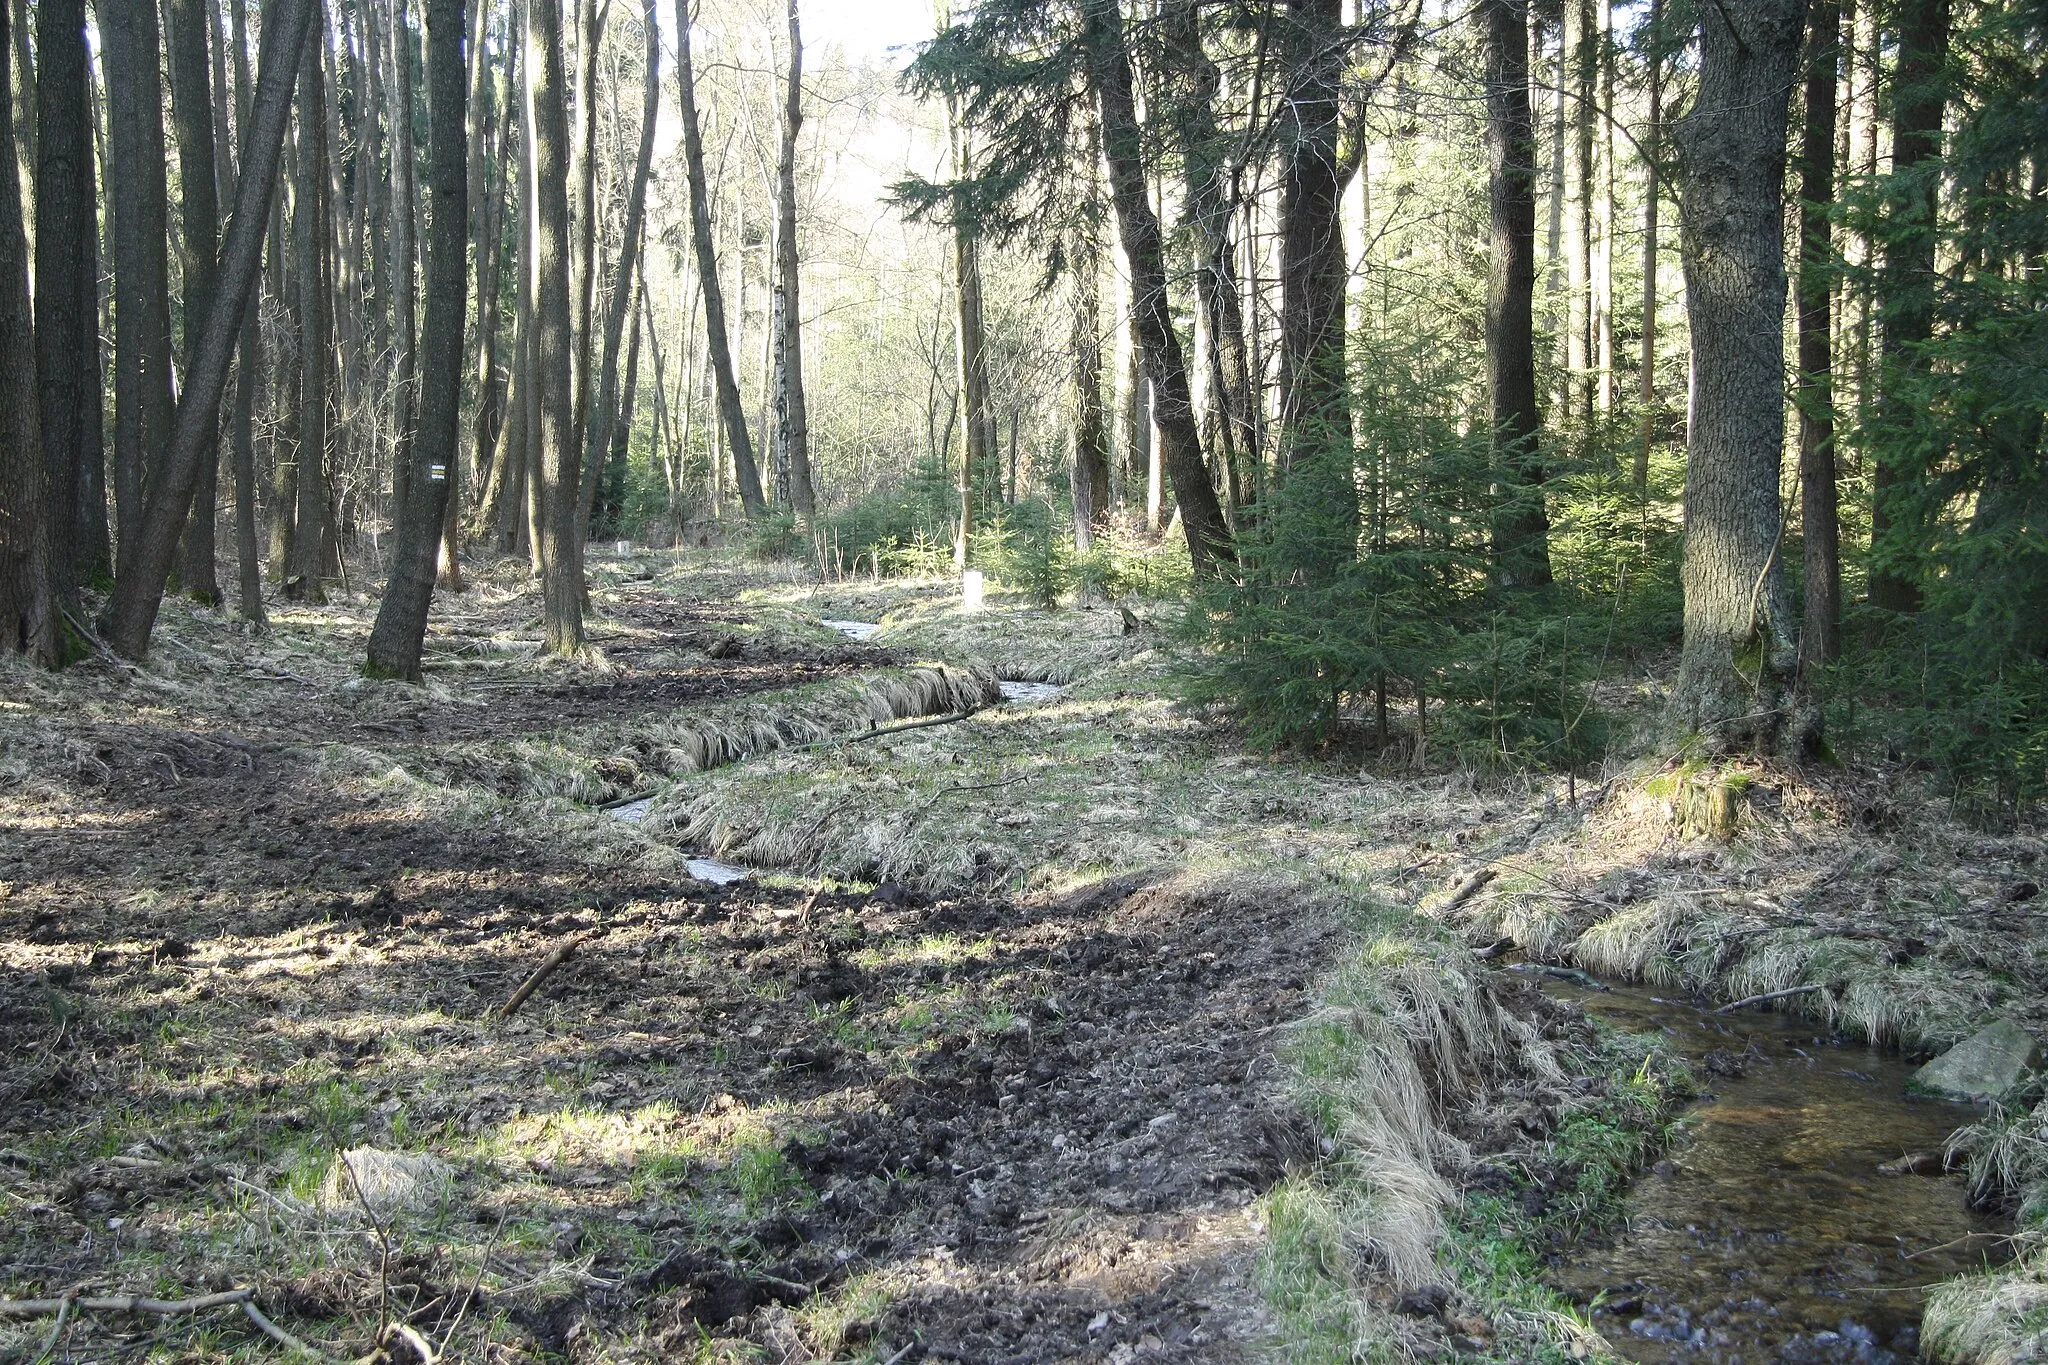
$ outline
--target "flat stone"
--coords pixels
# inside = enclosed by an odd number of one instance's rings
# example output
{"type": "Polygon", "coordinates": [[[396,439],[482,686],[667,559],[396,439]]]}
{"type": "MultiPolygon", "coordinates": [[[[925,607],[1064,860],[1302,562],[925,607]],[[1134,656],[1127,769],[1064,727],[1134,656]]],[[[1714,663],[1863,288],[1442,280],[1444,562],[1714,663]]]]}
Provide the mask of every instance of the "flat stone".
{"type": "Polygon", "coordinates": [[[1955,1100],[1986,1102],[2006,1092],[2039,1062],[2040,1050],[2034,1039],[2014,1021],[2001,1018],[1920,1068],[1908,1081],[1908,1090],[1955,1100]]]}

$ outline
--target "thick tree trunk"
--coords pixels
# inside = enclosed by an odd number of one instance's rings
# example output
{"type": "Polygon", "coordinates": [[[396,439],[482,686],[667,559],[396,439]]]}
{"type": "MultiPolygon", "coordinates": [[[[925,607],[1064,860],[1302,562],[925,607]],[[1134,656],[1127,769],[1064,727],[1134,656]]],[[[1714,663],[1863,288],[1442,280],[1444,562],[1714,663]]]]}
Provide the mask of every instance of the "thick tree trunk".
{"type": "Polygon", "coordinates": [[[1783,323],[1785,296],[1783,193],[1789,100],[1799,66],[1805,0],[1725,0],[1702,11],[1698,93],[1677,134],[1685,179],[1682,230],[1694,360],[1694,395],[1689,437],[1684,560],[1684,642],[1673,708],[1679,724],[1716,751],[1776,749],[1785,737],[1796,653],[1796,632],[1782,570],[1779,474],[1783,443],[1783,323]]]}
{"type": "MultiPolygon", "coordinates": [[[[1879,296],[1881,397],[1877,416],[1880,425],[1908,431],[1914,422],[1888,377],[1922,370],[1925,364],[1913,351],[1932,335],[1936,273],[1936,220],[1939,184],[1931,164],[1939,155],[1945,110],[1950,0],[1903,0],[1898,13],[1897,57],[1892,98],[1892,174],[1879,296]]],[[[1922,595],[1913,564],[1922,540],[1918,503],[1928,460],[1901,464],[1898,455],[1886,453],[1873,463],[1871,604],[1897,612],[1918,611],[1922,595]]]]}
{"type": "MultiPolygon", "coordinates": [[[[216,132],[207,41],[212,0],[169,0],[172,103],[180,163],[184,345],[187,362],[196,353],[198,334],[210,315],[218,244],[215,147],[216,132]]],[[[202,461],[191,510],[181,541],[179,574],[182,591],[195,600],[216,605],[222,600],[215,568],[215,516],[217,497],[217,430],[208,430],[205,440],[212,457],[202,461]]]]}
{"type": "Polygon", "coordinates": [[[1167,297],[1160,224],[1147,193],[1131,66],[1117,0],[1083,0],[1083,29],[1120,235],[1130,262],[1138,337],[1154,392],[1154,410],[1166,473],[1171,480],[1196,573],[1206,575],[1235,560],[1229,532],[1203,458],[1187,372],[1167,297]]]}
{"type": "Polygon", "coordinates": [[[583,480],[578,535],[587,535],[610,449],[619,401],[619,358],[626,324],[633,311],[647,190],[659,111],[659,67],[660,45],[657,0],[643,0],[643,29],[645,38],[642,132],[627,197],[625,220],[605,331],[596,405],[585,448],[584,467],[588,476],[583,480]]]}
{"type": "Polygon", "coordinates": [[[738,491],[747,517],[758,517],[766,512],[761,483],[733,365],[714,245],[700,122],[696,103],[690,39],[691,0],[676,0],[679,95],[696,262],[703,297],[709,355],[717,393],[717,405],[726,442],[732,457],[738,491]]]}
{"type": "Polygon", "coordinates": [[[406,482],[408,496],[400,511],[390,579],[368,643],[367,666],[370,672],[417,681],[421,675],[421,648],[436,577],[436,559],[459,452],[463,333],[467,282],[466,240],[468,227],[463,0],[427,0],[430,153],[425,330],[421,339],[422,385],[417,428],[410,443],[413,465],[406,482]]]}
{"type": "Polygon", "coordinates": [[[576,346],[571,281],[571,228],[569,216],[567,158],[569,139],[559,0],[529,0],[526,35],[527,96],[533,111],[535,188],[535,328],[533,357],[537,407],[539,521],[536,529],[546,651],[560,657],[583,652],[583,575],[577,524],[580,451],[576,444],[573,352],[576,346]]]}
{"type": "Polygon", "coordinates": [[[213,458],[208,436],[215,428],[234,344],[258,276],[267,217],[264,209],[274,189],[300,55],[312,33],[319,0],[278,0],[264,27],[256,90],[228,235],[221,251],[212,305],[189,365],[162,479],[153,491],[134,560],[122,566],[104,626],[109,645],[132,659],[144,654],[202,459],[213,458]]]}
{"type": "Polygon", "coordinates": [[[1487,114],[1490,220],[1490,256],[1486,303],[1486,345],[1491,414],[1491,458],[1501,500],[1493,525],[1493,577],[1502,587],[1540,587],[1552,581],[1534,354],[1535,134],[1528,97],[1527,0],[1482,0],[1479,12],[1487,114]]]}
{"type": "Polygon", "coordinates": [[[35,352],[39,382],[39,419],[46,481],[50,587],[60,603],[73,603],[84,572],[79,547],[84,508],[83,477],[87,461],[101,459],[98,449],[87,450],[87,405],[96,412],[101,401],[98,357],[96,199],[84,0],[41,0],[37,7],[37,48],[41,69],[38,96],[36,239],[43,244],[35,260],[35,352]]]}
{"type": "Polygon", "coordinates": [[[779,461],[789,468],[791,508],[807,526],[812,520],[815,505],[808,437],[808,411],[804,381],[796,212],[796,143],[802,120],[802,44],[797,0],[787,0],[787,20],[790,49],[777,169],[776,275],[781,324],[776,335],[776,437],[779,461]]]}
{"type": "Polygon", "coordinates": [[[331,295],[326,287],[325,252],[327,129],[323,52],[325,45],[324,20],[308,30],[299,96],[299,136],[294,233],[300,324],[298,419],[299,440],[296,478],[297,510],[292,559],[285,587],[289,597],[323,603],[329,532],[327,471],[331,388],[331,295]]]}
{"type": "Polygon", "coordinates": [[[1804,559],[1804,607],[1799,660],[1804,673],[1833,661],[1840,653],[1840,588],[1839,533],[1833,406],[1833,334],[1831,322],[1833,249],[1828,216],[1833,198],[1841,19],[1839,0],[1811,0],[1801,155],[1801,243],[1797,291],[1802,539],[1804,559]]]}
{"type": "Polygon", "coordinates": [[[151,0],[96,0],[108,92],[112,180],[109,184],[114,245],[116,554],[122,573],[140,535],[143,510],[156,464],[169,439],[173,408],[167,247],[166,156],[157,10],[151,0]]]}
{"type": "Polygon", "coordinates": [[[49,526],[44,504],[44,454],[40,430],[35,326],[30,303],[28,250],[15,146],[14,111],[8,33],[12,5],[0,0],[0,287],[0,510],[0,652],[20,654],[43,666],[55,667],[61,657],[58,607],[51,583],[49,526]]]}
{"type": "MultiPolygon", "coordinates": [[[[393,413],[393,494],[398,533],[404,534],[403,519],[414,503],[408,483],[416,461],[412,460],[419,370],[416,276],[417,248],[415,237],[413,99],[411,30],[407,21],[408,0],[392,0],[388,52],[391,76],[384,84],[391,137],[387,243],[393,339],[396,365],[393,413]]],[[[393,575],[401,572],[394,560],[393,575]]]]}

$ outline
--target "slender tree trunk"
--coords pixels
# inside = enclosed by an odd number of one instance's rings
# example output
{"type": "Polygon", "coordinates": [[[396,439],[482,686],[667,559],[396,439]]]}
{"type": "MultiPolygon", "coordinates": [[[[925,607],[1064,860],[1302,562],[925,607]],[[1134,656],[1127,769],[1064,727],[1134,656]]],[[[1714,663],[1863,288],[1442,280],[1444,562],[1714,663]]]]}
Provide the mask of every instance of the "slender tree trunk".
{"type": "Polygon", "coordinates": [[[1802,539],[1804,558],[1804,608],[1800,647],[1801,671],[1809,671],[1833,661],[1840,653],[1840,564],[1833,400],[1832,270],[1835,259],[1828,216],[1833,199],[1841,20],[1839,0],[1810,0],[1805,99],[1805,126],[1802,134],[1800,267],[1797,290],[1802,539]]]}
{"type": "MultiPolygon", "coordinates": [[[[412,459],[419,366],[418,347],[414,181],[415,149],[413,126],[412,38],[407,18],[408,0],[393,0],[389,17],[390,33],[388,52],[392,75],[384,83],[391,136],[392,173],[389,178],[387,246],[396,376],[393,409],[393,467],[394,519],[402,536],[405,513],[414,503],[408,483],[416,461],[412,459]]],[[[394,561],[393,576],[400,571],[394,561]]]]}
{"type": "Polygon", "coordinates": [[[1482,57],[1485,73],[1491,234],[1486,313],[1488,375],[1491,404],[1491,458],[1502,501],[1493,526],[1494,580],[1503,587],[1541,587],[1551,581],[1534,353],[1535,134],[1527,93],[1527,0],[1483,0],[1480,8],[1482,57]]]}
{"type": "Polygon", "coordinates": [[[622,517],[630,456],[631,435],[636,418],[636,403],[639,387],[639,366],[643,328],[640,302],[646,294],[644,272],[636,285],[623,385],[619,395],[617,414],[610,423],[611,441],[603,467],[603,491],[594,522],[603,529],[604,534],[616,536],[623,528],[622,517]]]}
{"type": "Polygon", "coordinates": [[[1612,0],[1599,0],[1599,22],[1597,32],[1597,117],[1594,252],[1592,271],[1593,299],[1593,344],[1595,368],[1595,409],[1603,423],[1611,416],[1615,405],[1615,341],[1614,318],[1615,285],[1614,264],[1617,220],[1615,191],[1614,94],[1615,49],[1612,0]]]}
{"type": "Polygon", "coordinates": [[[1647,118],[1643,146],[1645,183],[1644,196],[1641,328],[1639,364],[1639,441],[1635,454],[1634,487],[1639,500],[1647,500],[1649,465],[1657,428],[1656,366],[1660,188],[1658,159],[1662,154],[1662,62],[1659,47],[1662,30],[1662,0],[1650,0],[1647,22],[1647,118]]]}
{"type": "MultiPolygon", "coordinates": [[[[268,555],[271,579],[280,589],[287,583],[296,552],[297,526],[297,484],[300,447],[298,396],[301,361],[306,336],[304,322],[299,312],[296,280],[287,265],[294,253],[285,210],[285,194],[280,190],[273,204],[269,242],[269,272],[276,295],[285,312],[287,343],[277,359],[269,390],[272,410],[269,433],[271,487],[268,555]]],[[[294,154],[290,178],[295,191],[298,180],[296,148],[287,148],[294,154]]],[[[289,218],[296,220],[295,208],[289,218]]]]}
{"type": "Polygon", "coordinates": [[[285,586],[288,597],[323,603],[329,534],[327,474],[332,356],[330,294],[325,286],[324,249],[327,182],[327,127],[323,52],[325,45],[324,20],[317,21],[308,32],[299,96],[299,138],[294,231],[300,322],[297,488],[297,511],[292,563],[285,586]]]}
{"type": "Polygon", "coordinates": [[[1092,548],[1096,520],[1106,511],[1109,497],[1109,453],[1102,389],[1101,313],[1099,297],[1102,249],[1093,225],[1099,220],[1097,180],[1091,163],[1088,173],[1088,199],[1097,212],[1084,216],[1084,225],[1073,231],[1069,249],[1071,304],[1068,446],[1076,550],[1086,555],[1092,548]]]}
{"type": "Polygon", "coordinates": [[[411,443],[414,466],[406,482],[408,497],[401,509],[391,575],[368,643],[367,666],[371,672],[418,681],[422,643],[436,578],[436,555],[452,489],[452,475],[459,455],[463,331],[467,286],[468,168],[465,93],[463,0],[427,0],[430,166],[425,325],[418,428],[411,443]]]}
{"type": "Polygon", "coordinates": [[[154,463],[168,441],[172,416],[171,343],[167,249],[166,156],[157,10],[151,0],[97,0],[100,37],[108,87],[112,179],[109,185],[114,244],[116,552],[122,565],[137,543],[154,463]]]}
{"type": "Polygon", "coordinates": [[[44,515],[48,525],[50,589],[62,605],[74,604],[84,571],[79,541],[84,518],[83,477],[87,461],[100,459],[98,450],[86,451],[88,403],[96,411],[101,400],[98,358],[97,234],[90,95],[84,0],[40,0],[37,9],[37,51],[41,68],[38,96],[36,239],[43,244],[35,260],[35,352],[39,382],[39,420],[47,493],[44,515]]]}
{"type": "MultiPolygon", "coordinates": [[[[210,314],[218,243],[218,209],[216,197],[215,124],[207,41],[212,0],[169,0],[172,103],[179,152],[181,200],[184,348],[188,361],[196,353],[198,334],[210,314]]],[[[205,438],[213,457],[202,461],[191,511],[182,537],[179,574],[182,590],[195,600],[216,605],[222,600],[215,569],[215,515],[217,496],[217,431],[208,431],[205,438]]]]}
{"type": "Polygon", "coordinates": [[[212,304],[189,364],[162,478],[153,491],[134,560],[123,565],[103,626],[110,646],[132,659],[144,654],[202,459],[212,458],[210,435],[215,429],[234,344],[259,273],[267,215],[264,210],[273,190],[300,57],[313,33],[317,0],[277,0],[264,26],[257,83],[228,235],[221,251],[212,304]]]}
{"type": "Polygon", "coordinates": [[[1785,295],[1783,192],[1789,100],[1799,67],[1805,0],[1724,0],[1702,11],[1699,81],[1692,109],[1678,129],[1685,190],[1681,219],[1694,359],[1694,396],[1689,436],[1684,563],[1684,643],[1673,707],[1679,724],[1716,751],[1777,749],[1784,738],[1796,657],[1796,633],[1782,567],[1779,474],[1783,444],[1783,324],[1785,295]],[[1755,677],[1746,677],[1736,659],[1747,652],[1756,658],[1755,677]]]}
{"type": "Polygon", "coordinates": [[[527,96],[533,109],[536,218],[534,371],[537,402],[539,521],[537,532],[546,652],[572,657],[583,652],[583,577],[577,521],[580,453],[575,442],[574,352],[576,345],[571,284],[571,241],[566,164],[569,142],[559,0],[529,0],[526,39],[527,96]]]}
{"type": "MultiPolygon", "coordinates": [[[[952,218],[952,259],[955,308],[955,350],[963,443],[956,483],[959,516],[954,553],[955,568],[964,569],[969,562],[979,482],[991,454],[987,439],[989,392],[988,369],[983,322],[979,251],[974,227],[963,206],[956,203],[952,218]]],[[[954,176],[963,181],[971,174],[971,161],[957,109],[948,106],[948,125],[954,176]]]]}
{"type": "MultiPolygon", "coordinates": [[[[503,99],[504,83],[495,79],[482,84],[488,106],[482,127],[491,144],[482,202],[472,206],[481,221],[479,248],[477,319],[477,405],[473,436],[471,470],[479,487],[473,525],[480,535],[495,524],[496,497],[507,477],[507,463],[499,456],[507,409],[507,373],[500,363],[499,340],[503,331],[502,278],[505,258],[504,215],[512,179],[509,162],[511,115],[503,99]]],[[[506,55],[509,63],[517,46],[512,44],[506,55]]]]}
{"type": "Polygon", "coordinates": [[[0,510],[0,652],[21,654],[40,665],[55,668],[61,656],[58,606],[51,582],[49,518],[45,516],[45,457],[40,429],[35,326],[30,304],[28,247],[15,147],[14,106],[7,30],[11,19],[11,4],[0,0],[0,154],[0,252],[0,510]]]}
{"type": "Polygon", "coordinates": [[[782,324],[777,335],[777,407],[776,438],[789,472],[792,509],[807,526],[813,518],[815,501],[809,448],[808,415],[804,378],[796,212],[796,144],[802,121],[802,44],[797,0],[787,0],[787,21],[790,48],[777,171],[776,271],[782,324]]]}
{"type": "MultiPolygon", "coordinates": [[[[1892,100],[1892,181],[1888,197],[1882,285],[1879,295],[1881,396],[1878,423],[1900,431],[1913,429],[1913,418],[1893,381],[1925,368],[1914,349],[1932,335],[1936,273],[1937,170],[1945,112],[1950,0],[1904,0],[1898,14],[1898,54],[1892,100]]],[[[1897,455],[1881,454],[1873,469],[1871,603],[1897,613],[1918,611],[1922,595],[1914,561],[1921,546],[1923,518],[1917,505],[1933,455],[1903,463],[1897,455]]]]}
{"type": "Polygon", "coordinates": [[[710,360],[717,391],[717,403],[726,442],[732,457],[738,491],[747,516],[757,518],[767,511],[732,360],[713,238],[710,202],[706,181],[701,129],[697,108],[690,42],[691,0],[676,0],[678,35],[678,81],[695,254],[703,300],[710,360]]]}
{"type": "MultiPolygon", "coordinates": [[[[591,356],[599,242],[596,185],[597,79],[600,52],[609,11],[609,0],[576,0],[576,30],[578,34],[577,135],[569,154],[568,182],[576,199],[571,212],[574,240],[570,259],[575,313],[571,358],[573,394],[572,448],[580,467],[589,429],[592,397],[591,356]]],[[[577,524],[575,544],[579,567],[587,518],[577,524]]]]}
{"type": "Polygon", "coordinates": [[[1560,92],[1569,125],[1565,178],[1565,231],[1566,305],[1562,417],[1581,445],[1590,431],[1592,400],[1590,294],[1592,143],[1593,138],[1591,0],[1563,0],[1563,48],[1560,65],[1564,78],[1560,92]]]}
{"type": "MultiPolygon", "coordinates": [[[[267,620],[262,602],[262,567],[257,535],[256,474],[253,427],[258,390],[263,381],[264,363],[260,321],[261,273],[244,312],[238,340],[233,406],[229,425],[238,583],[237,608],[244,620],[260,626],[267,620]]],[[[218,9],[213,9],[213,33],[216,40],[216,107],[223,112],[233,108],[235,133],[246,136],[250,125],[250,77],[246,47],[245,0],[224,0],[231,8],[231,49],[221,50],[218,9]],[[233,92],[226,85],[227,51],[232,51],[233,92]]],[[[225,186],[222,198],[232,204],[238,172],[234,138],[226,136],[226,118],[215,121],[224,134],[216,141],[216,179],[225,186]]],[[[262,207],[267,224],[272,209],[268,201],[262,207]]]]}
{"type": "Polygon", "coordinates": [[[584,480],[578,524],[579,535],[587,534],[596,500],[597,487],[604,474],[619,402],[619,355],[626,324],[633,310],[646,201],[660,102],[659,73],[660,39],[657,0],[643,0],[643,27],[645,41],[642,132],[627,197],[625,220],[605,331],[596,409],[585,450],[584,465],[590,476],[584,480]]]}
{"type": "MultiPolygon", "coordinates": [[[[1203,459],[1186,367],[1169,308],[1159,220],[1148,197],[1130,61],[1117,0],[1082,0],[1084,39],[1120,232],[1131,267],[1137,331],[1154,393],[1154,411],[1164,449],[1164,466],[1173,487],[1196,573],[1206,575],[1235,560],[1228,529],[1203,459]]],[[[1341,318],[1341,276],[1338,293],[1341,318]]]]}

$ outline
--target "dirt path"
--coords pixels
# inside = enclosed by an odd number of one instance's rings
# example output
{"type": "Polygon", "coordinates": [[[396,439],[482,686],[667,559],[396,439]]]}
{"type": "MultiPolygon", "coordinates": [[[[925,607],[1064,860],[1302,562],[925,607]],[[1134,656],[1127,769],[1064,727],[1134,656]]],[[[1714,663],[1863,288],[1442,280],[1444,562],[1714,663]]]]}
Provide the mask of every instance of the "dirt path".
{"type": "MultiPolygon", "coordinates": [[[[1051,898],[926,898],[886,884],[867,894],[746,883],[724,888],[602,864],[558,830],[396,806],[320,768],[306,749],[346,725],[359,748],[512,734],[849,671],[890,657],[875,649],[748,642],[735,661],[680,658],[735,622],[652,589],[615,600],[614,680],[526,673],[480,707],[461,684],[404,696],[364,720],[333,641],[335,687],[268,679],[166,695],[134,678],[69,679],[82,704],[36,716],[41,728],[12,747],[39,761],[0,790],[0,1247],[0,1293],[39,1294],[84,1281],[141,1288],[246,1283],[293,1329],[356,1354],[387,1304],[462,1359],[662,1360],[753,1343],[773,1359],[1246,1360],[1271,1329],[1251,1280],[1258,1237],[1250,1204],[1315,1142],[1278,1097],[1272,1045],[1334,949],[1336,931],[1318,916],[1197,885],[1164,869],[1051,898]],[[446,1191],[394,1220],[388,1269],[358,1208],[326,1184],[337,1148],[429,1153],[453,1175],[446,1191]],[[581,950],[510,1022],[489,1017],[536,962],[572,934],[581,950]]],[[[72,1351],[143,1341],[119,1319],[73,1327],[72,1351]]],[[[191,637],[211,657],[232,663],[231,640],[191,637]]],[[[257,1349],[229,1328],[220,1349],[257,1349]]],[[[189,1340],[171,1331],[144,1358],[189,1340]]]]}

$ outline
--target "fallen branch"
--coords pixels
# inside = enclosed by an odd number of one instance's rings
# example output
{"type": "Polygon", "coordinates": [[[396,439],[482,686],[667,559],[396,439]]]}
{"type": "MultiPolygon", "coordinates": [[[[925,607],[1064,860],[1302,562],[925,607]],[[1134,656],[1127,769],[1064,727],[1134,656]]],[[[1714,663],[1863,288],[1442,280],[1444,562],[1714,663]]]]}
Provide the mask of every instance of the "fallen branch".
{"type": "Polygon", "coordinates": [[[510,1017],[544,981],[573,956],[580,941],[573,937],[561,943],[522,983],[496,1013],[496,1017],[502,1020],[510,1017]]]}
{"type": "Polygon", "coordinates": [[[592,809],[600,811],[612,811],[637,802],[653,798],[656,794],[655,789],[647,789],[594,805],[592,809]]]}
{"type": "Polygon", "coordinates": [[[790,751],[799,752],[860,742],[893,734],[954,723],[973,717],[979,711],[972,710],[939,717],[922,719],[858,732],[848,735],[792,747],[790,751]]]}
{"type": "Polygon", "coordinates": [[[179,1300],[162,1300],[134,1294],[101,1295],[97,1296],[71,1295],[50,1299],[0,1300],[0,1317],[30,1318],[68,1311],[66,1305],[85,1311],[137,1312],[161,1315],[175,1315],[246,1303],[252,1300],[254,1291],[246,1286],[231,1290],[179,1300]]]}
{"type": "Polygon", "coordinates": [[[1432,913],[1440,916],[1453,911],[1468,901],[1498,875],[1492,867],[1483,867],[1466,878],[1447,900],[1432,913]]]}
{"type": "Polygon", "coordinates": [[[1712,1011],[1717,1015],[1725,1015],[1744,1008],[1826,989],[1824,985],[1815,983],[1754,995],[1728,1003],[1712,1011]]]}
{"type": "Polygon", "coordinates": [[[1517,946],[1513,937],[1503,937],[1491,944],[1475,950],[1473,955],[1477,960],[1484,961],[1492,960],[1504,955],[1517,946]]]}

